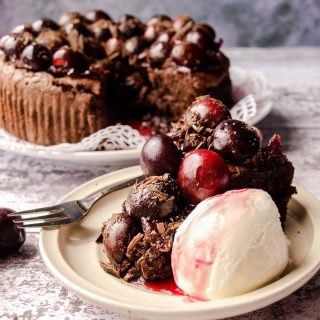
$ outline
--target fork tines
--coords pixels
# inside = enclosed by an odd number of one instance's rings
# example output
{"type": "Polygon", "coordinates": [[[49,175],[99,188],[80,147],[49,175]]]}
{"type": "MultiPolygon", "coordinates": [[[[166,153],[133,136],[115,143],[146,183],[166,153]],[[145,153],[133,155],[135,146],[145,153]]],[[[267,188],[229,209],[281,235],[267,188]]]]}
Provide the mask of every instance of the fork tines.
{"type": "Polygon", "coordinates": [[[18,227],[38,227],[54,225],[58,225],[66,222],[70,218],[64,214],[64,208],[58,205],[56,206],[47,207],[17,212],[8,214],[9,217],[13,218],[14,223],[18,225],[18,227]]]}

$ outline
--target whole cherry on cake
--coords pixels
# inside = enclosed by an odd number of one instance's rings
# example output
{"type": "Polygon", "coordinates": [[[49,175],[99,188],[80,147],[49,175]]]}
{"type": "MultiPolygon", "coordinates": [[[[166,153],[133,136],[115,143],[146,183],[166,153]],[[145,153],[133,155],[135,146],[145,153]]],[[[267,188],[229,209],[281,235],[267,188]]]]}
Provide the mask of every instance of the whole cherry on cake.
{"type": "Polygon", "coordinates": [[[169,173],[174,176],[177,176],[182,157],[181,152],[177,148],[170,137],[166,135],[160,134],[152,137],[145,143],[143,148],[141,152],[140,160],[140,164],[143,171],[145,175],[149,176],[154,175],[162,175],[166,173],[169,173]]]}
{"type": "Polygon", "coordinates": [[[196,204],[205,199],[225,191],[229,180],[229,170],[227,165],[223,158],[213,151],[203,149],[199,149],[187,153],[182,162],[179,170],[178,179],[179,186],[185,198],[192,203],[196,204]]]}
{"type": "Polygon", "coordinates": [[[0,208],[0,257],[3,257],[9,255],[18,251],[25,241],[25,233],[24,229],[18,227],[8,215],[9,214],[14,212],[14,210],[7,208],[0,208]]]}

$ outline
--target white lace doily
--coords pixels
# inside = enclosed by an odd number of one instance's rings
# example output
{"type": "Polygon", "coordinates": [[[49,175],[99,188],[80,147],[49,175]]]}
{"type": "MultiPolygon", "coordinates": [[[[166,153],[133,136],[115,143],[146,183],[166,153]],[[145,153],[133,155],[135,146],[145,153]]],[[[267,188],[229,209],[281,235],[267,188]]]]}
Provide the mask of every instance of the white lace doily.
{"type": "MultiPolygon", "coordinates": [[[[119,150],[140,149],[146,140],[138,131],[127,125],[121,125],[119,124],[102,129],[88,137],[84,138],[81,142],[73,144],[67,143],[57,145],[49,146],[36,145],[16,138],[4,130],[0,128],[0,148],[8,150],[18,151],[22,150],[27,151],[42,151],[77,152],[85,151],[108,150],[119,150]]],[[[230,73],[233,89],[233,95],[234,101],[238,101],[231,111],[232,117],[248,123],[254,124],[258,121],[271,110],[266,110],[266,105],[263,101],[267,99],[270,94],[270,90],[263,74],[258,71],[249,71],[239,68],[231,68],[230,73]]],[[[270,109],[270,104],[267,105],[270,109]]]]}

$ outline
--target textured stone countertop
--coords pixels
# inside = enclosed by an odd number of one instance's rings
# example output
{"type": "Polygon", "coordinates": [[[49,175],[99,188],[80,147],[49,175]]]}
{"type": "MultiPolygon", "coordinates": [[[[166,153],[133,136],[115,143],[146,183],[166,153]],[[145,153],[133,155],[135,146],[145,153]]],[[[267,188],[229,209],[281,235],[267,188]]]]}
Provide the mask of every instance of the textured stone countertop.
{"type": "MultiPolygon", "coordinates": [[[[225,50],[234,65],[250,69],[259,69],[265,74],[273,90],[274,107],[270,115],[257,125],[268,137],[274,132],[279,132],[282,136],[285,151],[296,167],[295,182],[305,187],[320,199],[320,49],[315,48],[257,49],[231,48],[225,50]]],[[[0,261],[0,319],[90,319],[126,320],[124,318],[83,301],[61,286],[46,268],[39,253],[38,242],[38,234],[29,233],[21,252],[0,261]]],[[[0,206],[21,210],[53,204],[65,194],[84,182],[114,169],[109,167],[95,167],[87,165],[75,165],[20,156],[0,151],[0,206]]],[[[234,319],[274,320],[293,320],[320,319],[320,272],[298,291],[286,298],[266,308],[236,318],[234,319]]]]}

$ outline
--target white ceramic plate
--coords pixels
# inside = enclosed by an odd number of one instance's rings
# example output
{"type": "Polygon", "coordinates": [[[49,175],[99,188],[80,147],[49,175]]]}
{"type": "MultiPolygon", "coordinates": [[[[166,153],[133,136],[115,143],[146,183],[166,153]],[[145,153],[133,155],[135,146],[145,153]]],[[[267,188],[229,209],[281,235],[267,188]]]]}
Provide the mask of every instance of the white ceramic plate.
{"type": "MultiPolygon", "coordinates": [[[[95,242],[100,232],[101,224],[113,213],[120,212],[122,203],[126,197],[127,189],[111,194],[96,204],[91,213],[82,221],[61,228],[42,230],[40,238],[40,248],[42,256],[46,264],[55,277],[66,287],[84,299],[90,301],[107,309],[132,318],[146,319],[187,320],[218,319],[242,314],[268,305],[292,293],[309,280],[320,267],[320,202],[303,188],[298,187],[298,194],[294,196],[289,205],[289,215],[285,232],[291,241],[290,254],[294,266],[278,280],[262,288],[249,293],[231,298],[207,302],[189,303],[185,297],[169,295],[145,290],[133,286],[104,272],[99,265],[99,247],[95,242]]],[[[65,201],[84,197],[104,187],[136,176],[141,173],[140,168],[136,166],[106,174],[84,184],[65,196],[61,201],[65,201]]]]}
{"type": "MultiPolygon", "coordinates": [[[[126,166],[139,163],[138,162],[141,149],[106,151],[80,151],[74,152],[56,151],[45,149],[31,147],[18,140],[10,141],[0,136],[3,141],[0,140],[0,149],[16,153],[17,154],[39,158],[88,164],[114,165],[121,166],[126,166]]],[[[233,94],[235,101],[238,101],[245,96],[249,94],[253,95],[257,104],[257,112],[254,117],[250,120],[250,124],[255,125],[269,114],[272,108],[271,92],[265,77],[260,71],[254,71],[247,70],[237,67],[232,67],[230,70],[230,75],[233,85],[233,94]]]]}

